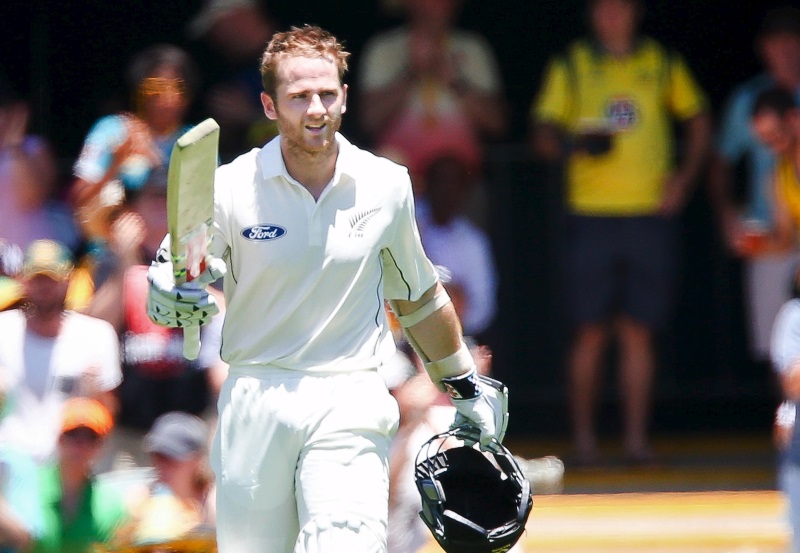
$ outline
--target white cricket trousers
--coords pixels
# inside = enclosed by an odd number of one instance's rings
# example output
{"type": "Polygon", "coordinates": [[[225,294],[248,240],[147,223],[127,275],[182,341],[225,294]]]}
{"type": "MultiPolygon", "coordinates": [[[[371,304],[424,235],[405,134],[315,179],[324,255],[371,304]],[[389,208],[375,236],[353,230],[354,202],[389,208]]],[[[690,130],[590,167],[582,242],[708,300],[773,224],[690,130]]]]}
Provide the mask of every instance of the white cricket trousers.
{"type": "Polygon", "coordinates": [[[391,441],[399,421],[399,407],[376,370],[347,373],[310,373],[263,366],[232,367],[220,393],[218,427],[212,447],[211,460],[217,483],[217,536],[219,553],[381,553],[386,551],[389,481],[388,455],[391,441]]]}

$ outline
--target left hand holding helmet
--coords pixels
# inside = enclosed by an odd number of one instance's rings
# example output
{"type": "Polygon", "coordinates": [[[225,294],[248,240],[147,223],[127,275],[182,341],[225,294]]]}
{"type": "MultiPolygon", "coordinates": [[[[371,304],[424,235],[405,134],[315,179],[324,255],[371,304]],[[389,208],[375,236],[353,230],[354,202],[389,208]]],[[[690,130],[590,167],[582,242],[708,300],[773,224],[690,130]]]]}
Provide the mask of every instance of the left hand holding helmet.
{"type": "Polygon", "coordinates": [[[493,442],[502,443],[508,423],[508,390],[501,382],[485,376],[479,376],[476,370],[472,369],[463,375],[441,379],[441,383],[451,396],[451,400],[457,411],[456,417],[450,428],[465,427],[474,431],[474,441],[480,442],[482,449],[492,449],[493,442]]]}

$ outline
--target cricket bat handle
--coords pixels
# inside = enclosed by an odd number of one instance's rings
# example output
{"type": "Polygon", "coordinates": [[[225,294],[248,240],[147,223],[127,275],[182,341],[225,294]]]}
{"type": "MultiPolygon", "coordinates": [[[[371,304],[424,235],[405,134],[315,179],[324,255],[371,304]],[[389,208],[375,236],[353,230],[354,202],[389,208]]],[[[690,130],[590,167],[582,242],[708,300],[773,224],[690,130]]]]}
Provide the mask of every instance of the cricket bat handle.
{"type": "Polygon", "coordinates": [[[199,326],[193,326],[185,327],[183,333],[183,356],[188,360],[194,360],[198,357],[201,346],[201,342],[200,337],[201,327],[199,326]]]}

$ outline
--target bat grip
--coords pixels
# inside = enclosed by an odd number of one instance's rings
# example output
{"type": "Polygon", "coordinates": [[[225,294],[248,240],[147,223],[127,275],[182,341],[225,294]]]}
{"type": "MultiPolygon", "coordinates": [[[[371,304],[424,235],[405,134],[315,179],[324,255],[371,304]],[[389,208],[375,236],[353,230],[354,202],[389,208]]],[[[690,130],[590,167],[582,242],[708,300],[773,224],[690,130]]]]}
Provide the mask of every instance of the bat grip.
{"type": "Polygon", "coordinates": [[[200,325],[185,327],[183,331],[183,356],[188,360],[194,360],[198,357],[201,346],[200,334],[201,330],[200,325]]]}

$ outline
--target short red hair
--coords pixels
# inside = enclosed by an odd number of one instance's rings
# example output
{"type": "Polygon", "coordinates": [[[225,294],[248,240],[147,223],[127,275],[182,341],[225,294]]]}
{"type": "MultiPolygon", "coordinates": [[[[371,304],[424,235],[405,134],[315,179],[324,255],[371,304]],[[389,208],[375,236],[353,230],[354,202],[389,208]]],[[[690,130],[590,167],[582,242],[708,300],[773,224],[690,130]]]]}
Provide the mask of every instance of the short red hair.
{"type": "Polygon", "coordinates": [[[275,34],[267,46],[262,56],[260,68],[264,90],[270,97],[275,98],[277,87],[277,66],[280,60],[289,57],[318,57],[325,58],[336,64],[341,82],[347,70],[350,53],[344,50],[344,46],[335,36],[319,27],[310,25],[305,25],[301,27],[293,27],[288,31],[275,34]]]}

